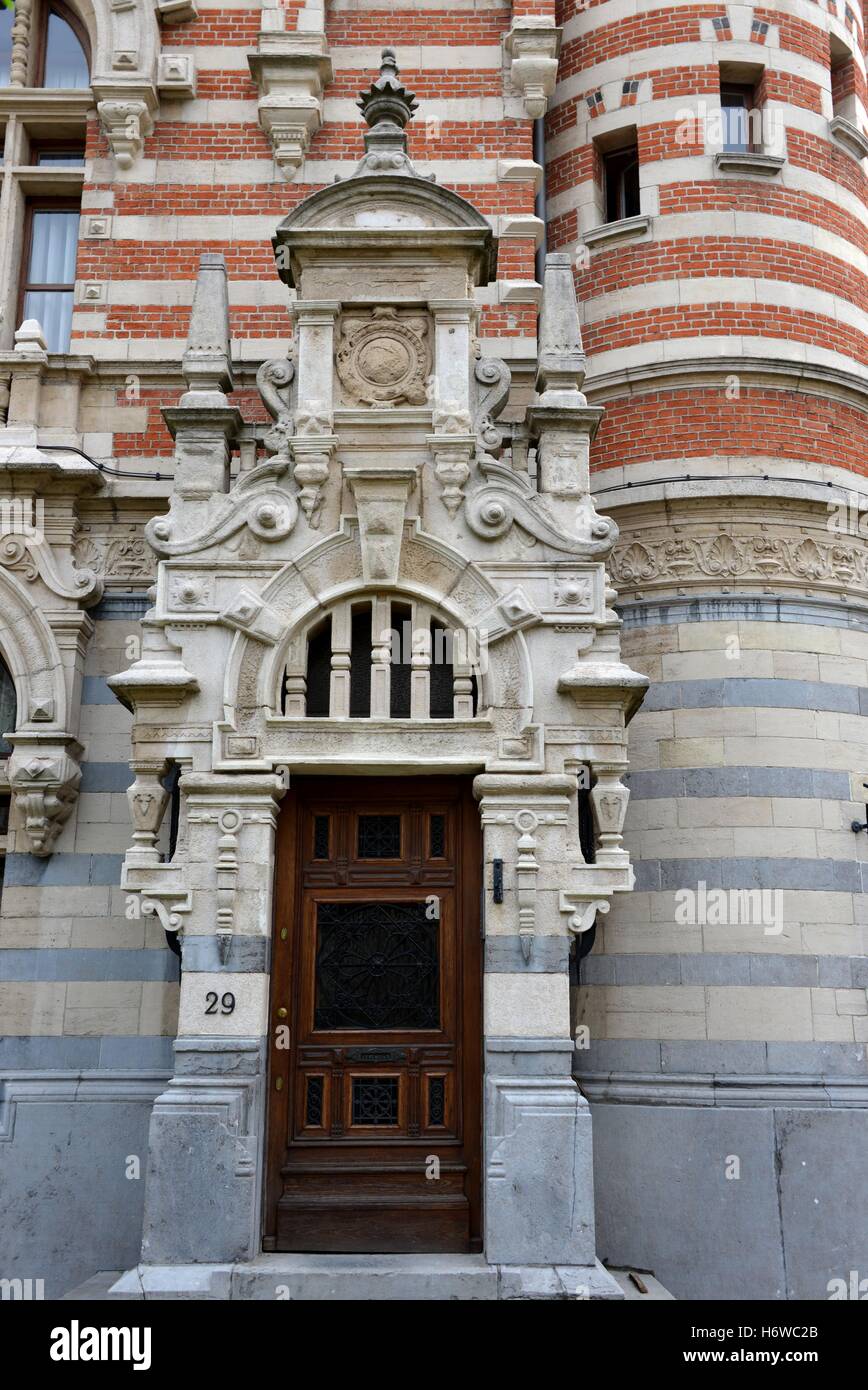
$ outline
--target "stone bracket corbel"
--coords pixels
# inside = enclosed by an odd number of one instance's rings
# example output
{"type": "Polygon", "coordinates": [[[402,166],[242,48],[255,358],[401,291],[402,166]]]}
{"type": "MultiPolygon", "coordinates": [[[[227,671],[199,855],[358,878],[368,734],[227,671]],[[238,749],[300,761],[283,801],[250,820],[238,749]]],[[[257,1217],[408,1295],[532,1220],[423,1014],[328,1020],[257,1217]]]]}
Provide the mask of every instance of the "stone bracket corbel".
{"type": "Polygon", "coordinates": [[[164,930],[177,933],[182,930],[184,916],[192,910],[192,895],[184,882],[182,866],[171,863],[159,863],[146,866],[130,860],[129,853],[121,870],[121,888],[124,893],[138,895],[142,916],[157,916],[164,930]]]}
{"type": "Polygon", "coordinates": [[[9,737],[14,748],[7,769],[13,804],[29,852],[40,858],[48,857],[77,800],[81,774],[80,759],[83,752],[82,746],[68,734],[16,732],[9,737]]]}
{"type": "Polygon", "coordinates": [[[605,914],[609,912],[611,904],[609,898],[597,896],[589,892],[562,890],[559,895],[559,911],[568,916],[567,929],[572,935],[580,935],[591,929],[596,920],[597,914],[605,914]]]}
{"type": "Polygon", "coordinates": [[[430,450],[434,471],[441,488],[441,499],[450,517],[455,517],[464,500],[464,488],[470,476],[471,468],[476,453],[477,443],[476,434],[444,431],[426,437],[426,442],[430,450]]]}
{"type": "Polygon", "coordinates": [[[545,115],[549,98],[554,92],[557,74],[562,32],[550,17],[529,15],[515,20],[512,28],[504,40],[506,53],[510,61],[509,76],[512,84],[521,95],[526,115],[533,120],[545,115]]]}
{"type": "Polygon", "coordinates": [[[250,589],[242,588],[238,593],[220,614],[220,621],[230,627],[268,645],[275,645],[286,632],[286,621],[257,594],[250,589]]]}
{"type": "Polygon", "coordinates": [[[259,33],[257,52],[247,56],[251,72],[259,90],[259,123],[271,142],[275,160],[284,176],[289,180],[297,172],[322,121],[324,88],[333,80],[333,69],[325,34],[304,32],[290,33],[280,31],[259,33]]]}
{"type": "Polygon", "coordinates": [[[130,169],[142,151],[144,141],[153,131],[155,113],[159,105],[157,89],[153,82],[140,79],[130,82],[108,78],[95,78],[92,83],[100,124],[119,167],[123,169],[130,169]]]}

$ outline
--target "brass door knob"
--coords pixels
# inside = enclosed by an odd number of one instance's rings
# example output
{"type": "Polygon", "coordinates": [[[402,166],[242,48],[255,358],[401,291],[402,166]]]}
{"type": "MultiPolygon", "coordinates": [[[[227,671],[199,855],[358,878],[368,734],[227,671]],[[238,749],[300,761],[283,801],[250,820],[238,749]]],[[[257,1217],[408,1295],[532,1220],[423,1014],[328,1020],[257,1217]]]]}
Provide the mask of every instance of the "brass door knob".
{"type": "Polygon", "coordinates": [[[277,1009],[277,1017],[281,1019],[285,1019],[288,1015],[288,1011],[285,1007],[281,1007],[277,1009]]]}

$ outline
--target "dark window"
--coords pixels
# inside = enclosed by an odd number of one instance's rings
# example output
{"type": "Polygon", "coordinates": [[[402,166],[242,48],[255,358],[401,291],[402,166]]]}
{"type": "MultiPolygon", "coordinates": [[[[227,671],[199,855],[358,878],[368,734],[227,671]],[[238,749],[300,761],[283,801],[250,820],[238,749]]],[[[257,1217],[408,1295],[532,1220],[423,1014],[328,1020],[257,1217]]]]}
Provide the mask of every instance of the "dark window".
{"type": "Polygon", "coordinates": [[[372,628],[372,614],[370,605],[353,610],[351,631],[350,718],[366,718],[370,716],[371,687],[372,628]]]}
{"type": "Polygon", "coordinates": [[[720,92],[723,150],[727,152],[750,152],[755,148],[752,141],[751,122],[751,113],[755,105],[755,92],[753,87],[747,85],[722,83],[720,92]]]}
{"type": "Polygon", "coordinates": [[[4,735],[14,731],[17,717],[17,703],[15,687],[12,677],[4,662],[0,658],[0,757],[8,758],[12,751],[11,745],[5,740],[4,735]]]}
{"type": "MultiPolygon", "coordinates": [[[[0,835],[5,835],[8,831],[11,800],[10,795],[0,795],[0,835]]],[[[2,857],[0,857],[0,870],[2,870],[2,857]]]]}
{"type": "Polygon", "coordinates": [[[330,700],[331,653],[332,622],[330,616],[316,634],[310,637],[308,643],[307,685],[305,711],[308,717],[328,717],[330,700]]]}
{"type": "Polygon", "coordinates": [[[30,165],[40,167],[68,167],[83,168],[85,163],[85,153],[84,146],[71,141],[57,143],[47,142],[31,142],[30,153],[30,165]]]}
{"type": "Polygon", "coordinates": [[[613,222],[640,215],[638,145],[632,144],[626,147],[603,155],[603,174],[606,222],[613,222]]]}
{"type": "Polygon", "coordinates": [[[70,338],[79,220],[79,206],[47,201],[43,204],[35,202],[28,206],[25,237],[25,255],[26,277],[22,289],[22,319],[36,319],[41,324],[49,352],[66,352],[70,338]]]}
{"type": "Polygon", "coordinates": [[[452,718],[454,713],[453,692],[453,675],[452,633],[441,624],[432,621],[430,625],[431,655],[430,678],[430,717],[437,719],[452,718]]]}
{"type": "Polygon", "coordinates": [[[439,923],[428,916],[425,900],[408,902],[321,902],[317,904],[317,946],[314,1027],[318,1030],[368,1029],[422,1030],[439,1028],[439,923]]]}
{"type": "Polygon", "coordinates": [[[585,862],[592,865],[595,861],[595,831],[590,790],[580,787],[578,791],[578,826],[580,846],[585,862]]]}
{"type": "Polygon", "coordinates": [[[390,714],[392,718],[409,718],[411,710],[411,674],[412,634],[411,611],[409,605],[393,603],[391,611],[392,628],[395,635],[392,646],[390,672],[390,714]]]}

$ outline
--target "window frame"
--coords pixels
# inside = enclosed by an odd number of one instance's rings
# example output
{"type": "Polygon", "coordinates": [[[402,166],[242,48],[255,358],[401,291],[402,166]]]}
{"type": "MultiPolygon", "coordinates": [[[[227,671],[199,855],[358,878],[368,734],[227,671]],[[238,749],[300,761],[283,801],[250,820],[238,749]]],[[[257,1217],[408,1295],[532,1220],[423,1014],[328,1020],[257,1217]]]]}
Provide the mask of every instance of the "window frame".
{"type": "Polygon", "coordinates": [[[87,66],[89,79],[88,88],[92,79],[92,55],[89,35],[80,17],[61,0],[39,0],[39,6],[33,50],[33,87],[47,91],[86,90],[82,88],[62,88],[46,87],[44,81],[47,53],[48,27],[50,14],[54,13],[68,24],[81,45],[87,66]]]}
{"type": "Polygon", "coordinates": [[[638,141],[630,141],[622,145],[600,152],[602,172],[603,225],[610,226],[617,222],[641,215],[641,192],[639,184],[639,154],[638,141]],[[632,154],[634,158],[631,162],[623,164],[618,172],[617,201],[621,210],[616,217],[609,217],[611,167],[616,161],[632,154]],[[625,176],[628,170],[634,167],[636,171],[636,206],[634,211],[628,210],[627,205],[625,176]]]}
{"type": "Polygon", "coordinates": [[[719,84],[722,136],[726,123],[722,113],[726,110],[742,109],[745,113],[746,142],[742,145],[730,145],[724,135],[721,144],[721,152],[725,154],[754,154],[762,152],[762,147],[755,142],[750,112],[757,108],[756,97],[757,86],[749,82],[741,83],[728,79],[721,79],[719,84]],[[740,107],[733,102],[725,104],[724,97],[738,95],[742,99],[740,107]]]}
{"type": "MultiPolygon", "coordinates": [[[[42,211],[71,211],[81,215],[81,199],[54,195],[42,195],[35,193],[24,196],[24,222],[22,246],[21,271],[19,281],[17,307],[17,325],[24,321],[24,305],[28,291],[42,292],[72,293],[74,309],[75,275],[70,283],[62,282],[31,284],[28,279],[30,257],[32,249],[34,213],[42,211]]],[[[59,354],[64,356],[69,350],[69,342],[59,354]]]]}

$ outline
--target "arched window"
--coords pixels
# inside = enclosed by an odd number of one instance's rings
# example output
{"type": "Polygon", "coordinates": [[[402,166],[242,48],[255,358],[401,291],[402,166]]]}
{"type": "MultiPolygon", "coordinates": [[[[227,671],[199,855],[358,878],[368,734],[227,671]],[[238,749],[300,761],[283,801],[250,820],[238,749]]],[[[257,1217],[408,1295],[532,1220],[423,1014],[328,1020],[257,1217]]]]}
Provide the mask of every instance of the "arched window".
{"type": "Polygon", "coordinates": [[[87,49],[87,37],[83,27],[75,15],[60,3],[45,7],[40,79],[37,85],[53,89],[82,89],[90,86],[90,64],[87,49]]]}
{"type": "Polygon", "coordinates": [[[485,658],[485,647],[475,632],[452,625],[425,602],[377,595],[370,599],[346,600],[333,606],[330,612],[312,623],[303,640],[295,645],[285,671],[282,712],[289,717],[389,719],[468,719],[476,716],[478,703],[478,676],[485,658]]]}
{"type": "Polygon", "coordinates": [[[15,729],[17,714],[17,702],[14,682],[10,673],[2,658],[0,658],[0,759],[8,758],[12,750],[11,746],[4,736],[15,729]]]}

